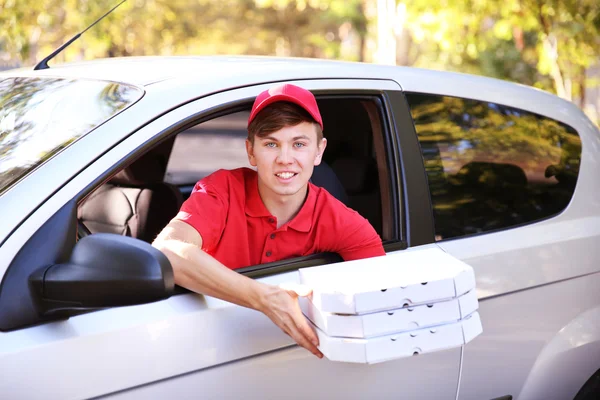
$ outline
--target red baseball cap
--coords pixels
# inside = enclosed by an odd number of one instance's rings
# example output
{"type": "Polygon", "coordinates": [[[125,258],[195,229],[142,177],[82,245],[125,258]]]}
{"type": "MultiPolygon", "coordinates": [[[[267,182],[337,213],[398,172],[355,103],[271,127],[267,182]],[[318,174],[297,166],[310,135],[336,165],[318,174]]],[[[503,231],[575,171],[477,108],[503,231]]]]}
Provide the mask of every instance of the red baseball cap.
{"type": "Polygon", "coordinates": [[[323,122],[315,98],[311,92],[303,88],[290,84],[283,84],[264,91],[257,96],[251,111],[248,122],[249,125],[257,114],[267,106],[275,102],[284,101],[293,103],[301,107],[306,110],[321,127],[323,130],[323,122]]]}

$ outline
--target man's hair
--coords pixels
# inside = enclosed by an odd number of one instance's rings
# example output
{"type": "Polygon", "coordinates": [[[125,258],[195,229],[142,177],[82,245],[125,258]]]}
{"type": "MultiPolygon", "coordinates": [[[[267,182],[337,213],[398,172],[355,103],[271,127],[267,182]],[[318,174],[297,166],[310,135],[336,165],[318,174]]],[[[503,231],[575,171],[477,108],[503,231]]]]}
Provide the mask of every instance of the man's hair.
{"type": "Polygon", "coordinates": [[[304,108],[289,102],[279,101],[268,106],[259,112],[248,126],[248,140],[253,144],[256,136],[260,137],[264,137],[285,127],[295,126],[303,122],[308,122],[313,124],[317,133],[318,145],[323,137],[323,133],[320,126],[304,108]]]}

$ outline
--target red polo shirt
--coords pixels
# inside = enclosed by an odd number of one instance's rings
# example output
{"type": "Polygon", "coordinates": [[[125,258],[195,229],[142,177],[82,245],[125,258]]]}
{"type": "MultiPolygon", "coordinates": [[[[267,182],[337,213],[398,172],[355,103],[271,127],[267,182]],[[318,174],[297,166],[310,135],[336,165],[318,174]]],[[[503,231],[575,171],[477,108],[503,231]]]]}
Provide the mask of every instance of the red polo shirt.
{"type": "Polygon", "coordinates": [[[193,226],[202,236],[203,244],[202,249],[226,266],[233,269],[322,252],[336,252],[345,260],[350,260],[385,255],[380,238],[368,221],[355,211],[348,208],[325,190],[310,183],[307,198],[301,209],[293,219],[278,229],[276,218],[270,214],[261,199],[258,190],[257,173],[253,170],[246,168],[231,170],[220,170],[204,178],[197,183],[189,199],[184,202],[176,218],[193,226]]]}

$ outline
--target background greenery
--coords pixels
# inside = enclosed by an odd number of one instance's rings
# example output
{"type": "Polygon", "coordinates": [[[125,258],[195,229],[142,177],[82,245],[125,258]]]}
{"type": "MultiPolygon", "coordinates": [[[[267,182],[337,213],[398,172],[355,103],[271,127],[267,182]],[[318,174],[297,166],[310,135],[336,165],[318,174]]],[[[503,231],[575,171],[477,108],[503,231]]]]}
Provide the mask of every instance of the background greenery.
{"type": "MultiPolygon", "coordinates": [[[[55,59],[53,63],[117,56],[164,55],[247,54],[327,58],[414,66],[479,74],[518,82],[550,91],[579,105],[597,123],[600,110],[600,0],[590,0],[267,0],[130,0],[93,28],[55,59]]],[[[113,0],[0,0],[0,67],[31,66],[84,28],[117,3],[113,0]]]]}

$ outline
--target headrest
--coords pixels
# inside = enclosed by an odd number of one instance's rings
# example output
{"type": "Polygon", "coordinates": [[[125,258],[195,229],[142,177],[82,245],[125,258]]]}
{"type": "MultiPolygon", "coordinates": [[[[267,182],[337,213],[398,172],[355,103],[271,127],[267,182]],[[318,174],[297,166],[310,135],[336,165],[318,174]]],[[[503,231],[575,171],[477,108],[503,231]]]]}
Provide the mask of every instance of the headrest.
{"type": "Polygon", "coordinates": [[[368,161],[355,158],[339,158],[332,163],[332,169],[334,170],[340,181],[348,193],[354,193],[361,192],[364,188],[366,184],[366,179],[368,171],[368,161]]]}
{"type": "Polygon", "coordinates": [[[166,171],[168,161],[175,138],[172,138],[160,144],[139,158],[119,172],[110,180],[110,183],[128,186],[141,186],[149,184],[163,182],[166,171]]]}
{"type": "Polygon", "coordinates": [[[488,187],[494,187],[499,189],[508,186],[526,186],[528,182],[525,172],[517,165],[505,163],[477,162],[471,162],[461,167],[456,176],[463,184],[480,185],[488,187]]]}

